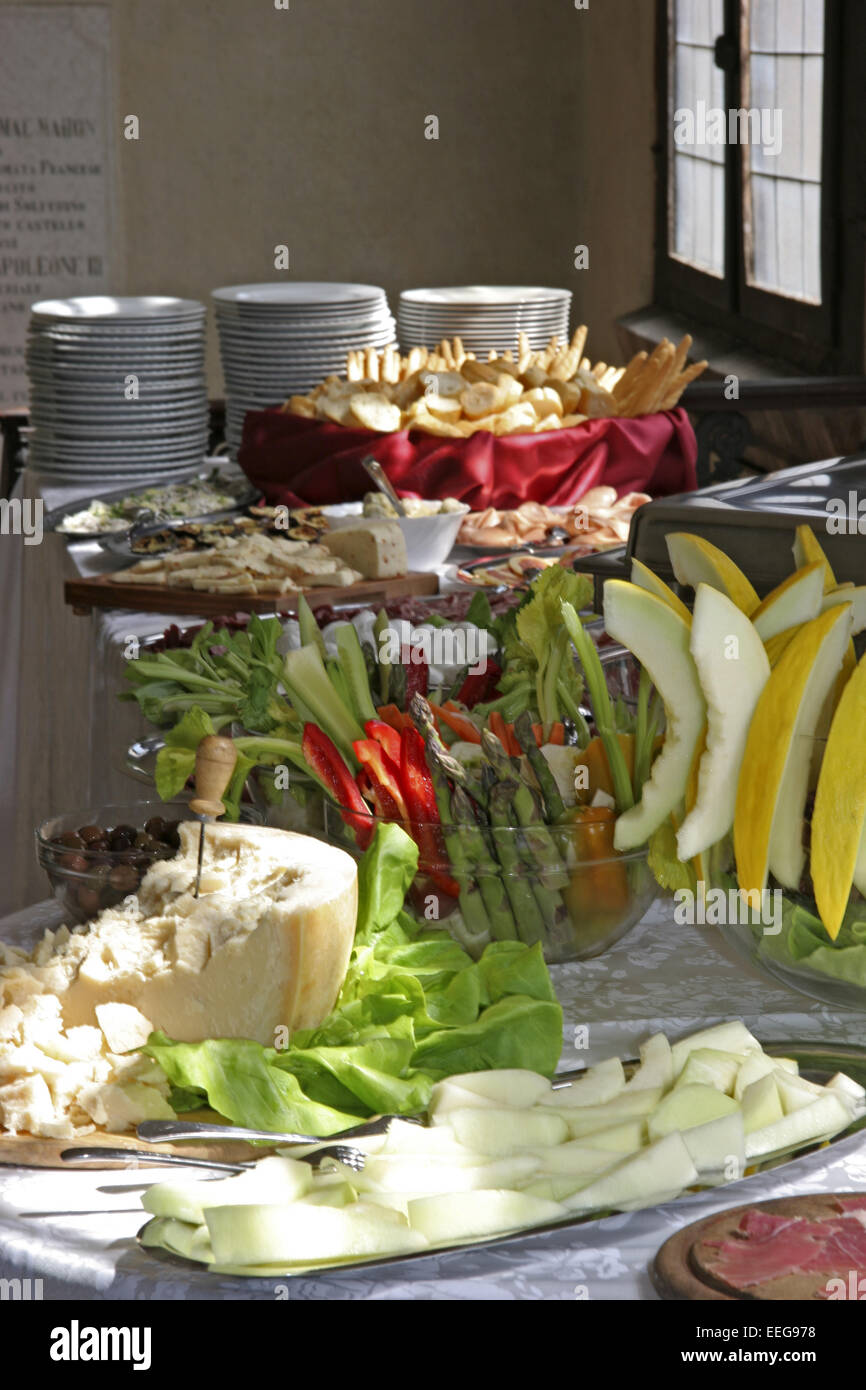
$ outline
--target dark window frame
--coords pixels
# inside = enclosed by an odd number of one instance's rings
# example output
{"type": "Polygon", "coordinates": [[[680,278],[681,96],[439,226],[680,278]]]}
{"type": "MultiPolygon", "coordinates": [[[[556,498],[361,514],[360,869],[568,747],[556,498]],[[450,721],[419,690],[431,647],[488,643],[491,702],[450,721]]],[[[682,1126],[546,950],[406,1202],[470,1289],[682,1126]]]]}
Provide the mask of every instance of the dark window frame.
{"type": "MultiPolygon", "coordinates": [[[[861,0],[826,0],[823,102],[822,214],[822,304],[816,305],[748,285],[746,276],[743,204],[745,163],[739,146],[727,146],[725,169],[726,212],[724,280],[676,260],[669,252],[672,124],[674,106],[671,76],[673,48],[670,0],[657,0],[657,88],[658,92],[655,303],[725,333],[759,353],[816,373],[863,370],[864,322],[866,315],[866,159],[862,150],[866,134],[866,4],[861,0]]],[[[725,109],[741,108],[743,15],[749,0],[724,0],[725,109]]]]}

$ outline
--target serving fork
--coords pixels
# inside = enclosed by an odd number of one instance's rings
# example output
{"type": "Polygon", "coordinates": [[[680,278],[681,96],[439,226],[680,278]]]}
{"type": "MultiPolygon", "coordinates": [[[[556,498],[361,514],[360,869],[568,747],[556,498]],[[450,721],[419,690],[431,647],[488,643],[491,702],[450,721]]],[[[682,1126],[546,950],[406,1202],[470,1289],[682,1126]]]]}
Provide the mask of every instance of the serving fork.
{"type": "MultiPolygon", "coordinates": [[[[256,1160],[228,1162],[146,1150],[82,1146],[63,1150],[60,1155],[62,1162],[71,1164],[103,1163],[107,1161],[125,1163],[129,1165],[150,1164],[201,1168],[217,1173],[228,1173],[235,1174],[256,1168],[256,1160]]],[[[358,1172],[364,1168],[367,1156],[357,1147],[337,1144],[324,1146],[312,1153],[297,1156],[300,1160],[318,1169],[324,1160],[332,1160],[358,1172]]]]}

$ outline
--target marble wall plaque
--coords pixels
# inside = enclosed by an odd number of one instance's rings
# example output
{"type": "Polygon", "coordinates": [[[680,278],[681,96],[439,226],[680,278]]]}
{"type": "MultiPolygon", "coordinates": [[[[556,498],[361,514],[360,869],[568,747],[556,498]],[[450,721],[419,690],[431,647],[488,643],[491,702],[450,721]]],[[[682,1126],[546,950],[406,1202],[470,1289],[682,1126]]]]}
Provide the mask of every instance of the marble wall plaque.
{"type": "Polygon", "coordinates": [[[30,305],[39,299],[98,293],[111,284],[111,132],[110,13],[106,5],[74,4],[31,5],[1,4],[0,9],[0,406],[26,404],[28,395],[25,350],[30,305]]]}

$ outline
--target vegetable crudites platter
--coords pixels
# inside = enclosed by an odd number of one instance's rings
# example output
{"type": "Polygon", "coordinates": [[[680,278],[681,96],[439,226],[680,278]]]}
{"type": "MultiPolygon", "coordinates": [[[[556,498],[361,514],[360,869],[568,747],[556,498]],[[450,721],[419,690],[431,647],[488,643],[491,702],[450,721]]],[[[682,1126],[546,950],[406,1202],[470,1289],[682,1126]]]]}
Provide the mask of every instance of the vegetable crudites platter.
{"type": "MultiPolygon", "coordinates": [[[[860,588],[834,576],[811,530],[796,534],[791,577],[763,599],[723,551],[686,532],[667,539],[680,595],[638,560],[628,580],[608,579],[596,614],[591,579],[559,563],[541,568],[521,595],[475,595],[456,604],[401,599],[381,608],[316,608],[301,594],[293,617],[257,616],[168,633],[127,664],[124,692],[153,728],[151,776],[164,812],[121,823],[110,809],[45,822],[37,843],[67,918],[27,944],[0,944],[0,1164],[48,1168],[129,1162],[142,1166],[136,1256],[157,1280],[166,1269],[243,1282],[392,1265],[571,1231],[577,1242],[611,1214],[692,1207],[733,1184],[732,1203],[777,1169],[791,1183],[814,1162],[853,1151],[866,1120],[866,1053],[765,1035],[733,1014],[690,1029],[649,1028],[630,1050],[607,1046],[576,1072],[563,1062],[563,1039],[574,1029],[559,1000],[564,972],[590,969],[634,929],[657,897],[670,898],[672,932],[684,903],[753,954],[760,969],[784,969],[806,991],[840,987],[858,996],[866,902],[861,870],[866,794],[859,728],[863,674],[851,641],[866,625],[860,588]]],[[[352,560],[388,538],[343,530],[352,560]]],[[[752,1224],[737,1267],[753,1258],[752,1224]]]]}

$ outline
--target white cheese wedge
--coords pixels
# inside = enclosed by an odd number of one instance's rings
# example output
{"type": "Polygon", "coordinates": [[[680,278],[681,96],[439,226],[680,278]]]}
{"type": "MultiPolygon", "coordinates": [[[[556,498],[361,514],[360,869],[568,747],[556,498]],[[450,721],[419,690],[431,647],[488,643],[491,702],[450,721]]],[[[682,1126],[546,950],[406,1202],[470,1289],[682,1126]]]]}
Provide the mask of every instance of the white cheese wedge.
{"type": "Polygon", "coordinates": [[[273,1046],[277,1030],[313,1027],[332,1009],[345,975],[354,936],[357,902],[357,871],[351,856],[316,839],[279,830],[216,824],[207,827],[200,896],[193,898],[200,826],[190,821],[180,826],[181,848],[175,859],[153,863],[136,893],[83,928],[47,933],[31,955],[0,946],[0,1132],[76,1137],[99,1125],[119,1133],[144,1119],[170,1117],[167,1083],[158,1066],[136,1052],[155,1028],[182,1042],[212,1037],[249,1038],[273,1046]]]}
{"type": "Polygon", "coordinates": [[[408,570],[408,558],[405,540],[399,525],[391,521],[367,521],[359,524],[340,528],[326,534],[324,542],[330,552],[367,579],[383,579],[405,575],[408,570]]]}

